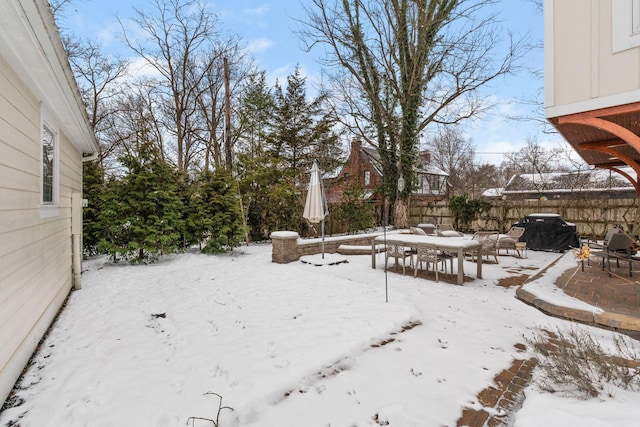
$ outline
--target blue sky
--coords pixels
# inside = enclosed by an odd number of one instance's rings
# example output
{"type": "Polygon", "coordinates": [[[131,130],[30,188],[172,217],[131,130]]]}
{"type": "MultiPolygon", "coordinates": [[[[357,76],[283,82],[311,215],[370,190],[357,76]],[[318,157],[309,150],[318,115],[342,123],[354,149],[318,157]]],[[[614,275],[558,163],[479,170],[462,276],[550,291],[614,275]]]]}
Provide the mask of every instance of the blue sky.
{"type": "MultiPolygon", "coordinates": [[[[272,83],[277,79],[284,80],[298,63],[308,79],[309,86],[320,78],[321,71],[316,52],[305,53],[299,40],[294,32],[301,24],[295,20],[305,18],[304,11],[297,0],[226,0],[207,0],[211,8],[218,12],[221,25],[227,30],[239,34],[252,53],[259,67],[267,72],[268,79],[272,83]]],[[[476,163],[499,163],[504,158],[502,153],[519,150],[532,137],[542,144],[552,146],[562,139],[557,135],[544,135],[540,126],[532,122],[509,120],[504,116],[533,116],[532,108],[521,103],[519,99],[541,96],[542,81],[527,70],[533,68],[542,69],[543,53],[541,49],[527,51],[523,61],[523,70],[517,74],[497,81],[491,87],[485,88],[482,95],[496,105],[491,114],[486,115],[465,126],[466,134],[477,150],[476,163]]],[[[125,19],[132,14],[132,4],[145,9],[146,0],[76,0],[76,4],[66,10],[63,25],[79,35],[98,39],[106,51],[113,51],[125,56],[131,55],[118,39],[119,25],[116,20],[116,14],[125,19]]],[[[542,40],[543,30],[542,13],[529,1],[501,0],[496,6],[504,33],[511,32],[517,38],[526,35],[533,41],[542,40]]]]}

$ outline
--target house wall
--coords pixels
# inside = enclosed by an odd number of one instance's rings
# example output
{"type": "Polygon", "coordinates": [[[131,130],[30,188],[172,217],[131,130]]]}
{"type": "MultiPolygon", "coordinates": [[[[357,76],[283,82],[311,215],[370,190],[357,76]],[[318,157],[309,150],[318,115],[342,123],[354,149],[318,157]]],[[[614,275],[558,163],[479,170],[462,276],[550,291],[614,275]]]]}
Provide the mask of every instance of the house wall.
{"type": "Polygon", "coordinates": [[[640,101],[640,46],[635,46],[621,50],[614,48],[614,41],[621,37],[613,35],[622,31],[622,21],[630,20],[630,16],[624,8],[629,7],[634,0],[615,0],[616,6],[612,6],[612,0],[545,0],[545,104],[547,117],[554,117],[640,101]],[[616,23],[611,23],[615,16],[616,23]]]}
{"type": "Polygon", "coordinates": [[[0,57],[0,177],[0,278],[0,401],[4,400],[69,293],[72,285],[71,228],[71,194],[82,190],[82,166],[81,153],[71,143],[61,129],[59,135],[59,208],[57,216],[41,218],[40,170],[41,146],[40,142],[41,108],[38,100],[4,59],[0,57]]]}
{"type": "Polygon", "coordinates": [[[327,200],[329,204],[339,203],[344,192],[348,184],[355,182],[354,177],[362,185],[365,190],[373,191],[378,188],[381,183],[381,178],[374,167],[366,156],[362,153],[361,139],[354,137],[351,143],[351,147],[349,157],[343,168],[336,178],[333,179],[329,188],[327,188],[327,200]],[[370,181],[367,186],[364,181],[365,171],[369,171],[370,175],[370,181]]]}

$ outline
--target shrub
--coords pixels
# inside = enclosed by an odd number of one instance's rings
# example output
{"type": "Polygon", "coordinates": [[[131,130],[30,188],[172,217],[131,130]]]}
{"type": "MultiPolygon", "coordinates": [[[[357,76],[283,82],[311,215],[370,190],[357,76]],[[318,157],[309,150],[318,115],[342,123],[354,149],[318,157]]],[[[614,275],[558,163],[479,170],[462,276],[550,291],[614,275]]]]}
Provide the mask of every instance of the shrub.
{"type": "Polygon", "coordinates": [[[638,352],[631,339],[617,334],[614,338],[615,355],[611,355],[604,350],[596,338],[586,331],[575,328],[570,328],[561,332],[559,328],[556,333],[545,331],[528,340],[538,356],[541,373],[539,384],[543,390],[551,392],[564,392],[585,399],[599,396],[604,391],[607,384],[614,385],[625,389],[640,390],[640,361],[638,352]]]}

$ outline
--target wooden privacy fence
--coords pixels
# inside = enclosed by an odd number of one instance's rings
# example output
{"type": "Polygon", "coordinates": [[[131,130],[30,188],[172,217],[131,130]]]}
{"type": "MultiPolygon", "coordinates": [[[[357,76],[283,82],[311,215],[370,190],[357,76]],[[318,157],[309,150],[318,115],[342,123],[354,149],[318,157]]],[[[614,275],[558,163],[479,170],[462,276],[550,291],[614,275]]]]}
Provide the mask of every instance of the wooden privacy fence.
{"type": "MultiPolygon", "coordinates": [[[[615,225],[620,226],[628,233],[635,235],[640,234],[640,203],[638,198],[630,199],[556,200],[504,200],[490,201],[491,207],[489,211],[481,213],[478,219],[473,220],[471,227],[473,231],[488,230],[497,230],[505,233],[513,224],[531,213],[551,213],[560,214],[566,221],[576,224],[579,235],[585,237],[601,237],[606,234],[606,230],[615,225]]],[[[448,206],[448,201],[428,203],[413,203],[410,207],[410,225],[416,225],[420,223],[453,224],[454,220],[448,206]]]]}

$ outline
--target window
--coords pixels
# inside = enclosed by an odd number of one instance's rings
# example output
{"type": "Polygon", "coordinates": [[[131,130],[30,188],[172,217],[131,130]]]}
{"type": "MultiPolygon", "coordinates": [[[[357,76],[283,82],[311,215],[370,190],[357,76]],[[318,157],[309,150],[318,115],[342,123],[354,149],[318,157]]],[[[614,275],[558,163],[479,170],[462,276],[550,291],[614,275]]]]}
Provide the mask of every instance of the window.
{"type": "Polygon", "coordinates": [[[55,193],[55,182],[56,150],[56,135],[45,122],[42,129],[42,200],[43,204],[53,204],[56,202],[55,193]]]}
{"type": "Polygon", "coordinates": [[[41,218],[58,216],[59,190],[59,137],[56,123],[48,113],[46,109],[42,106],[41,111],[41,218]]]}
{"type": "Polygon", "coordinates": [[[364,185],[365,187],[370,185],[371,175],[369,170],[365,171],[364,172],[364,185]]]}
{"type": "Polygon", "coordinates": [[[640,46],[640,0],[616,0],[612,2],[612,51],[614,53],[640,46]]]}
{"type": "Polygon", "coordinates": [[[418,179],[418,187],[416,191],[418,194],[435,195],[439,195],[443,194],[443,179],[441,176],[429,174],[419,174],[418,179]]]}
{"type": "Polygon", "coordinates": [[[639,34],[640,32],[640,0],[633,0],[632,5],[632,34],[639,34]]]}

